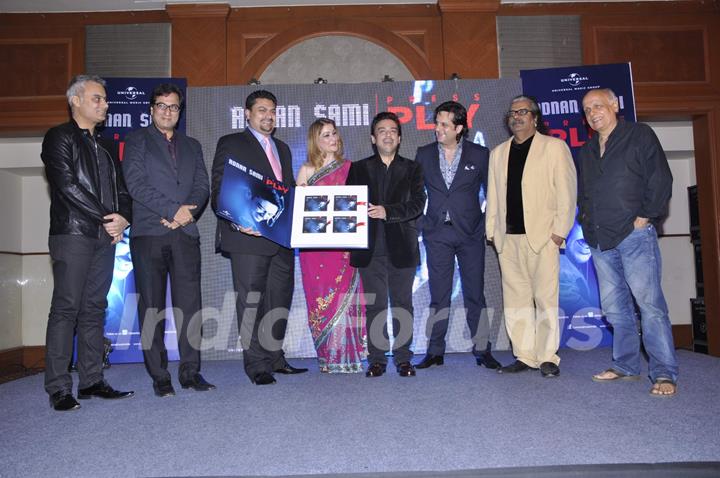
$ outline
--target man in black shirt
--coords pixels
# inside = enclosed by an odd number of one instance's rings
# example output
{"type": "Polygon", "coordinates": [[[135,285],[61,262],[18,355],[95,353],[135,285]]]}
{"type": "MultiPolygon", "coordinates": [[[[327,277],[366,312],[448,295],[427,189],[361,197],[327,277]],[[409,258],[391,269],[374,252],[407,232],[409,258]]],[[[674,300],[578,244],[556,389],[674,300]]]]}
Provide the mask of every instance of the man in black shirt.
{"type": "Polygon", "coordinates": [[[600,288],[602,309],[613,328],[613,367],[592,377],[599,382],[638,378],[640,373],[640,338],[638,334],[633,297],[640,311],[643,344],[649,358],[649,377],[653,383],[652,396],[669,396],[675,394],[678,370],[667,306],[661,287],[661,260],[655,226],[666,214],[672,186],[672,177],[666,157],[656,136],[648,125],[618,121],[619,104],[616,96],[610,89],[596,89],[587,93],[583,100],[583,108],[589,125],[598,133],[583,146],[579,156],[581,175],[579,202],[579,219],[595,264],[600,288]]]}
{"type": "Polygon", "coordinates": [[[416,219],[422,212],[426,197],[422,180],[422,170],[419,164],[398,154],[401,137],[400,121],[394,113],[383,112],[376,114],[371,126],[371,137],[376,155],[353,163],[348,174],[347,184],[368,186],[369,249],[351,251],[350,265],[359,269],[367,304],[366,311],[369,367],[365,376],[376,377],[385,374],[387,361],[385,353],[390,347],[386,327],[389,297],[391,307],[394,335],[393,356],[398,374],[406,377],[415,376],[410,347],[413,335],[413,316],[412,287],[416,269],[420,262],[416,219]]]}
{"type": "Polygon", "coordinates": [[[518,95],[513,101],[507,115],[507,124],[513,136],[492,151],[490,158],[487,204],[486,236],[493,242],[498,254],[502,277],[505,323],[516,360],[511,364],[499,369],[498,373],[513,373],[539,368],[545,378],[559,375],[559,358],[557,354],[560,336],[558,311],[559,295],[559,250],[574,222],[576,197],[576,172],[570,151],[565,142],[538,132],[544,126],[536,100],[518,95]]]}

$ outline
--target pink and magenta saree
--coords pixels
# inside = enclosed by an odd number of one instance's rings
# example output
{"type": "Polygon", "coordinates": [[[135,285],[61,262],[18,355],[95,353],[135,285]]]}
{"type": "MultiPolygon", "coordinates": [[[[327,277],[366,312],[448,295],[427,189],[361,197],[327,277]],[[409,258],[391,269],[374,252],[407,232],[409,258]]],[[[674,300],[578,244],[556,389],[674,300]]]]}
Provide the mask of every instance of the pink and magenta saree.
{"type": "MultiPolygon", "coordinates": [[[[302,276],[302,280],[308,308],[309,326],[314,343],[321,372],[332,373],[351,373],[363,371],[362,360],[365,355],[364,347],[366,338],[364,314],[364,307],[361,303],[362,290],[358,271],[349,265],[349,252],[340,250],[304,250],[299,253],[302,276]]],[[[349,160],[342,163],[334,162],[318,170],[308,181],[308,185],[344,185],[350,166],[349,160]]]]}

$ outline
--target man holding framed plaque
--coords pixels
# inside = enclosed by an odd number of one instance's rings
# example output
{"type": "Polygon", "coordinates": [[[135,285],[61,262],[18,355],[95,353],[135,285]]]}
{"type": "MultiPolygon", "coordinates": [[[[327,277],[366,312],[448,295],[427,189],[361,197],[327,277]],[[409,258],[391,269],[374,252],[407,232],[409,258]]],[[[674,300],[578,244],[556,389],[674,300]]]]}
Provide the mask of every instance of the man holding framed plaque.
{"type": "Polygon", "coordinates": [[[347,185],[367,185],[369,200],[368,210],[369,224],[368,248],[351,251],[351,265],[359,269],[366,298],[366,307],[369,366],[365,376],[376,377],[384,374],[387,364],[385,353],[390,347],[386,326],[389,299],[392,306],[394,341],[393,350],[395,367],[401,376],[415,376],[410,347],[412,342],[413,324],[412,286],[416,269],[420,262],[416,218],[422,214],[426,199],[421,168],[419,164],[398,154],[401,137],[400,121],[394,113],[382,112],[375,116],[371,125],[371,140],[377,154],[352,164],[347,181],[347,185]]]}
{"type": "MultiPolygon", "coordinates": [[[[296,368],[287,363],[282,348],[294,286],[294,251],[262,237],[256,228],[242,227],[221,218],[217,223],[216,236],[216,248],[226,256],[230,258],[234,288],[238,295],[236,305],[239,333],[242,340],[244,368],[251,381],[259,386],[276,383],[272,373],[291,374],[306,372],[307,368],[296,368]],[[245,317],[246,309],[256,309],[254,314],[245,317]]],[[[271,92],[264,90],[256,90],[247,97],[245,105],[246,128],[243,132],[226,135],[219,139],[212,168],[212,204],[214,211],[218,213],[218,198],[227,160],[231,158],[241,161],[244,165],[265,176],[274,178],[288,186],[294,186],[291,152],[287,144],[274,137],[277,100],[271,92]]],[[[262,214],[258,209],[257,215],[265,220],[272,212],[267,210],[262,214]]]]}

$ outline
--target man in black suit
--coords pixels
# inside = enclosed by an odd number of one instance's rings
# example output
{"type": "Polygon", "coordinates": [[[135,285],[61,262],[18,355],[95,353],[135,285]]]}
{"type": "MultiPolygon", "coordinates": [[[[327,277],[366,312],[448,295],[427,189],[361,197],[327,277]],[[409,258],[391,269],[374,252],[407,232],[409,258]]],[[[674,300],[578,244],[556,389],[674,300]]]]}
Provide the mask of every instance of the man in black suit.
{"type": "MultiPolygon", "coordinates": [[[[275,383],[273,372],[287,374],[307,372],[307,368],[294,368],[287,363],[282,348],[294,286],[294,252],[265,238],[255,229],[242,227],[218,218],[216,233],[216,247],[231,261],[234,289],[238,295],[236,305],[239,333],[242,339],[244,366],[246,373],[254,384],[263,385],[275,383]]],[[[217,202],[226,161],[231,158],[268,177],[274,177],[289,186],[294,186],[291,152],[286,144],[272,136],[275,126],[277,100],[270,91],[258,90],[248,95],[245,105],[245,115],[248,125],[243,132],[226,135],[218,141],[212,169],[212,207],[217,212],[217,202]]]]}
{"type": "Polygon", "coordinates": [[[468,130],[466,109],[457,102],[449,101],[441,104],[435,109],[435,135],[437,141],[419,148],[415,159],[423,168],[425,185],[429,199],[426,213],[423,219],[423,241],[426,249],[431,299],[428,326],[430,334],[426,357],[416,366],[421,369],[443,364],[450,309],[452,285],[456,256],[459,266],[467,322],[473,342],[473,351],[477,364],[495,370],[501,366],[490,353],[491,345],[489,341],[489,318],[483,311],[486,307],[484,295],[485,215],[480,199],[481,190],[486,191],[489,159],[488,149],[464,139],[468,130]]]}
{"type": "Polygon", "coordinates": [[[182,387],[205,392],[215,388],[200,375],[201,307],[201,265],[198,228],[195,221],[200,215],[209,195],[209,183],[201,147],[198,141],[175,129],[179,119],[183,100],[182,92],[175,84],[159,84],[152,92],[150,109],[152,122],[148,127],[131,132],[126,138],[125,155],[122,164],[129,192],[133,200],[133,224],[130,243],[136,287],[140,295],[138,309],[145,366],[152,379],[155,394],[161,398],[175,394],[167,368],[168,359],[164,341],[167,281],[169,276],[180,359],[179,380],[182,387]]]}
{"type": "Polygon", "coordinates": [[[415,376],[415,370],[411,362],[412,356],[413,316],[412,289],[416,268],[420,262],[416,219],[422,212],[426,198],[422,181],[422,171],[419,164],[399,155],[398,150],[401,139],[401,125],[395,113],[381,112],[373,120],[371,127],[371,139],[376,151],[375,155],[352,164],[347,179],[348,185],[367,185],[369,196],[369,249],[352,251],[350,262],[353,267],[359,268],[366,300],[366,313],[368,340],[369,366],[365,376],[376,377],[383,375],[386,369],[387,359],[384,353],[390,348],[386,327],[388,307],[388,292],[393,316],[393,331],[395,339],[393,348],[394,360],[398,373],[402,376],[415,376]]]}

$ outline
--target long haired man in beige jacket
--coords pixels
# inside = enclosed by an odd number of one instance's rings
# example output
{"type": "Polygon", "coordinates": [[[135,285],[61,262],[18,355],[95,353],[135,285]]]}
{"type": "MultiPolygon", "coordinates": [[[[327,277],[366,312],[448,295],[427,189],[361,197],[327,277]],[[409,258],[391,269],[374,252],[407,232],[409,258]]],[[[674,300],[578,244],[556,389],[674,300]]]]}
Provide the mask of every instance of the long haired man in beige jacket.
{"type": "Polygon", "coordinates": [[[545,378],[559,375],[559,358],[557,354],[560,336],[559,317],[559,251],[574,222],[577,190],[577,176],[570,150],[565,142],[541,133],[543,125],[537,102],[529,97],[519,96],[514,98],[507,114],[507,124],[513,136],[491,152],[489,171],[487,201],[486,236],[494,245],[498,254],[502,278],[505,324],[516,359],[513,363],[499,369],[498,373],[513,373],[539,368],[545,378]]]}

